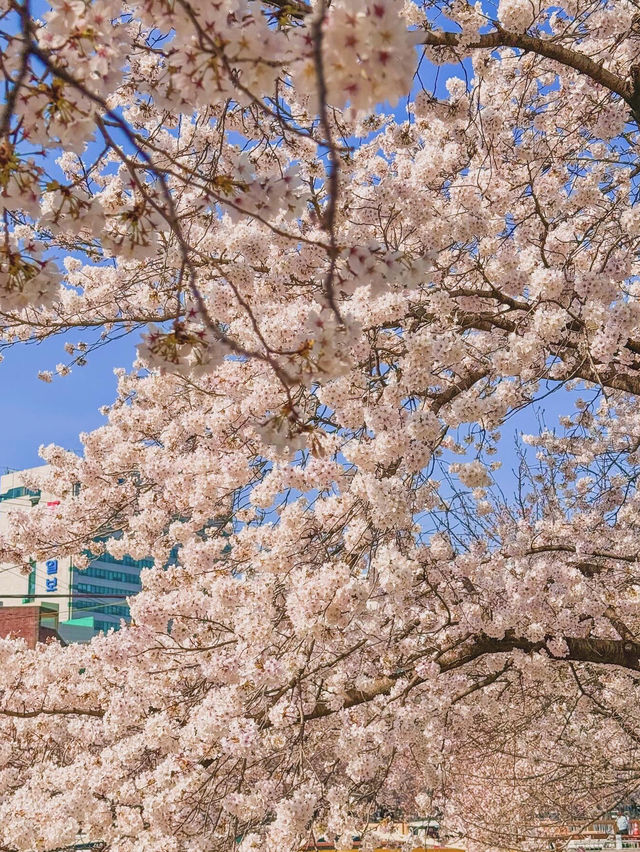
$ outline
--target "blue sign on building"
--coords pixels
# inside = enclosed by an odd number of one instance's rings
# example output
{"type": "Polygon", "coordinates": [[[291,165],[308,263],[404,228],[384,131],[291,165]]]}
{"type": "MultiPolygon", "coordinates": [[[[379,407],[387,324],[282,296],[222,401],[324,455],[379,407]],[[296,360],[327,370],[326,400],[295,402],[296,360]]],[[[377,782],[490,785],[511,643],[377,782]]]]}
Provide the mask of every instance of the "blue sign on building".
{"type": "MultiPolygon", "coordinates": [[[[58,559],[50,559],[45,562],[46,570],[47,575],[55,575],[58,571],[58,559]]],[[[57,577],[51,577],[46,579],[45,584],[47,593],[57,591],[57,577]]]]}

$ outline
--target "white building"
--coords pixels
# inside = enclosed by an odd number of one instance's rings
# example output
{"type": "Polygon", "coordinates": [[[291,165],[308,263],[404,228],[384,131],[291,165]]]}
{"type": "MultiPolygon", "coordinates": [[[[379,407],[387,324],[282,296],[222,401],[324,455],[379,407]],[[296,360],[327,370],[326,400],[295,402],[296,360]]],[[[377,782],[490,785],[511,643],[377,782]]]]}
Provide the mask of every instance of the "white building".
{"type": "MultiPolygon", "coordinates": [[[[25,605],[38,603],[58,613],[58,632],[67,641],[87,641],[96,633],[119,627],[122,619],[129,620],[127,598],[140,591],[140,570],[153,564],[151,560],[134,560],[127,556],[117,561],[108,552],[93,560],[87,569],[81,570],[75,567],[73,558],[53,555],[46,561],[34,563],[29,574],[22,573],[19,566],[0,563],[0,605],[7,606],[25,605]]],[[[36,468],[22,471],[8,471],[0,477],[0,533],[6,526],[9,512],[16,510],[27,510],[45,500],[54,511],[58,501],[55,496],[31,490],[25,484],[25,477],[36,468]]]]}

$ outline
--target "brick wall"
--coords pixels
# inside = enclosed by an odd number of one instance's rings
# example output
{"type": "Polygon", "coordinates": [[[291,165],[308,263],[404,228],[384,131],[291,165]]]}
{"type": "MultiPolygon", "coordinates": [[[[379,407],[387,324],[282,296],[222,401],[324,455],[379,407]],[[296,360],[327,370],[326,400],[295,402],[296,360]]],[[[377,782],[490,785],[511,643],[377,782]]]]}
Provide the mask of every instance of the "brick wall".
{"type": "Polygon", "coordinates": [[[39,606],[16,606],[14,607],[0,607],[0,637],[23,638],[30,648],[34,648],[37,642],[43,642],[49,639],[58,638],[57,632],[51,628],[40,626],[41,610],[39,606]]]}

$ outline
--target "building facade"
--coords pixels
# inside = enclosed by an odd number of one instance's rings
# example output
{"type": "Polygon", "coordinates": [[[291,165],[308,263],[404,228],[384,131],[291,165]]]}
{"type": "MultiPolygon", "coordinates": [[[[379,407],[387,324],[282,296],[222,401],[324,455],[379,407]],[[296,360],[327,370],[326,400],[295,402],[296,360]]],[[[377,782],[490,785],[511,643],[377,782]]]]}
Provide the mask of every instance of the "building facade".
{"type": "MultiPolygon", "coordinates": [[[[66,642],[87,641],[97,633],[119,628],[122,620],[128,621],[130,617],[127,599],[140,591],[140,571],[154,564],[151,559],[135,560],[127,556],[117,560],[107,552],[94,557],[87,568],[82,570],[75,566],[73,557],[52,555],[48,560],[32,563],[30,572],[25,573],[16,565],[0,564],[0,606],[24,606],[43,605],[57,613],[58,632],[66,642]]],[[[0,476],[0,532],[6,527],[9,513],[16,510],[26,511],[44,501],[54,511],[59,502],[54,496],[29,489],[25,484],[25,479],[34,469],[24,471],[9,471],[0,476]]],[[[108,539],[96,540],[96,554],[100,551],[108,539]]]]}
{"type": "Polygon", "coordinates": [[[37,643],[43,643],[49,641],[60,641],[60,637],[57,631],[58,625],[58,616],[56,611],[51,609],[44,605],[8,606],[0,607],[0,637],[6,637],[23,639],[29,648],[34,649],[37,643]]]}

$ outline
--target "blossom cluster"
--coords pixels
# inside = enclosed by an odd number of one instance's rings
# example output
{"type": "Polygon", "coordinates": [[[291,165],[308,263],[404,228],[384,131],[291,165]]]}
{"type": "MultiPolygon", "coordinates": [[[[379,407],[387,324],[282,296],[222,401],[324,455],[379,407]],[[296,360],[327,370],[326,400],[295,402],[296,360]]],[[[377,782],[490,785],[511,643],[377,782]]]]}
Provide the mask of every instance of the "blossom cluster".
{"type": "Polygon", "coordinates": [[[96,842],[119,852],[294,852],[326,838],[347,849],[359,834],[372,849],[391,827],[370,825],[373,811],[440,814],[443,833],[476,848],[541,849],[540,815],[553,803],[568,824],[600,813],[635,789],[638,727],[640,480],[640,218],[637,199],[638,135],[632,90],[639,61],[636,8],[626,0],[592,6],[501,1],[496,28],[479,5],[381,0],[290,2],[54,1],[37,22],[10,5],[0,14],[3,90],[0,154],[0,348],[68,333],[61,362],[40,374],[53,387],[113,337],[138,335],[134,367],[117,369],[118,395],[104,407],[105,425],[82,436],[81,453],[43,446],[46,467],[25,484],[57,496],[55,513],[42,504],[2,519],[0,561],[15,566],[67,554],[82,568],[97,536],[120,533],[107,544],[114,557],[154,558],[131,605],[132,623],[85,646],[37,646],[0,639],[0,848],[28,852],[96,842]],[[499,463],[524,420],[526,428],[513,475],[499,463]],[[563,415],[558,425],[535,415],[553,390],[563,415]],[[433,76],[438,87],[416,91],[433,76]]]}

